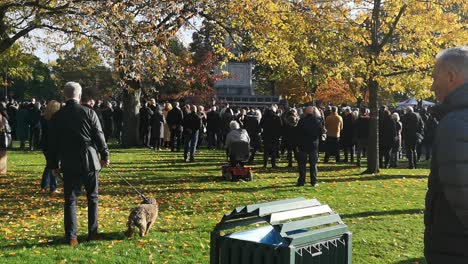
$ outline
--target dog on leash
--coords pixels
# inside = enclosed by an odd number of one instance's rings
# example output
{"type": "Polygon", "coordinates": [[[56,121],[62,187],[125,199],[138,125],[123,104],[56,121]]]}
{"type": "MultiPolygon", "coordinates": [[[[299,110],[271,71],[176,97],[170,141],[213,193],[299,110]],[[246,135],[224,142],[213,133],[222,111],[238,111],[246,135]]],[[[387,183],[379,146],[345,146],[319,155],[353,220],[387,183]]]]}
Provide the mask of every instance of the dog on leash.
{"type": "Polygon", "coordinates": [[[137,227],[139,229],[139,233],[140,237],[145,236],[149,231],[157,219],[159,210],[159,206],[155,198],[145,198],[143,202],[137,207],[132,210],[128,218],[127,226],[128,230],[124,233],[128,238],[132,237],[137,227]]]}

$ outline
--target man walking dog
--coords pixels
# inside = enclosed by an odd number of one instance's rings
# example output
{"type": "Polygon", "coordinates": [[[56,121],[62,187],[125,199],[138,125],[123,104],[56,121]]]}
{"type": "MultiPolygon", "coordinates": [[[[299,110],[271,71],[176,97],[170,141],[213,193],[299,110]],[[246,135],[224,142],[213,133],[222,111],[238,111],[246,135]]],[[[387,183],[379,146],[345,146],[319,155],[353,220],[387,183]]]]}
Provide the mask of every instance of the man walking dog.
{"type": "Polygon", "coordinates": [[[84,185],[87,197],[88,213],[88,240],[94,240],[98,239],[98,174],[101,168],[109,166],[109,152],[98,117],[94,110],[80,105],[79,103],[82,91],[80,84],[73,82],[69,82],[65,84],[63,92],[67,104],[53,116],[51,122],[49,129],[48,167],[52,169],[52,173],[57,177],[59,174],[59,168],[63,172],[64,192],[64,217],[65,235],[69,245],[74,246],[78,244],[77,237],[77,227],[76,212],[77,198],[81,191],[82,186],[84,185]]]}

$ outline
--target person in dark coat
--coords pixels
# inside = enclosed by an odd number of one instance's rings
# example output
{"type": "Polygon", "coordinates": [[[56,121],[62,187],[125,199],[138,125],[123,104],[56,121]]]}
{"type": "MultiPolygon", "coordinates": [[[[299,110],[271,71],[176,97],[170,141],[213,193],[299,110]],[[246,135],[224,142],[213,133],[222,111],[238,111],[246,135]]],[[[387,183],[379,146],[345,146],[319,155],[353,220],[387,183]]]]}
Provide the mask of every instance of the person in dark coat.
{"type": "Polygon", "coordinates": [[[381,148],[379,154],[379,161],[383,164],[383,168],[389,168],[390,164],[391,150],[395,145],[397,138],[397,128],[395,120],[391,116],[391,112],[388,110],[384,110],[382,114],[382,119],[380,123],[382,126],[381,130],[383,134],[379,135],[382,141],[380,143],[381,148]]]}
{"type": "Polygon", "coordinates": [[[39,147],[41,135],[41,124],[40,120],[41,120],[42,113],[40,109],[41,107],[40,103],[35,103],[29,111],[28,117],[29,129],[30,130],[29,135],[29,149],[32,150],[37,150],[39,147]]]}
{"type": "Polygon", "coordinates": [[[426,196],[424,216],[425,229],[424,242],[424,254],[428,264],[448,263],[453,264],[463,264],[468,263],[468,176],[468,97],[468,46],[447,49],[439,54],[432,76],[433,80],[432,89],[435,93],[438,102],[442,103],[443,116],[436,130],[433,146],[433,156],[431,160],[431,168],[428,183],[428,190],[426,196]]]}
{"type": "Polygon", "coordinates": [[[357,140],[357,166],[360,167],[361,165],[361,159],[366,150],[368,145],[369,131],[370,121],[369,110],[365,108],[361,108],[360,113],[360,115],[356,122],[355,128],[356,130],[355,131],[356,135],[355,136],[357,140]]]}
{"type": "Polygon", "coordinates": [[[397,133],[396,139],[391,151],[391,158],[390,167],[393,168],[397,168],[398,166],[398,162],[401,150],[402,138],[402,124],[400,120],[399,114],[395,112],[395,113],[392,114],[392,118],[395,122],[396,128],[396,135],[397,133]]]}
{"type": "Polygon", "coordinates": [[[317,186],[317,175],[318,171],[317,167],[318,157],[318,149],[319,139],[322,133],[323,122],[321,118],[320,113],[316,107],[308,106],[305,110],[305,115],[299,121],[295,130],[296,136],[296,144],[298,149],[297,158],[299,170],[299,177],[297,182],[297,186],[302,186],[305,184],[306,174],[306,164],[309,163],[310,169],[310,178],[312,186],[317,186]]]}
{"type": "Polygon", "coordinates": [[[118,143],[121,144],[122,135],[123,123],[123,113],[122,106],[120,102],[116,102],[113,113],[114,129],[114,135],[117,140],[118,143]]]}
{"type": "Polygon", "coordinates": [[[164,130],[164,126],[165,120],[162,111],[159,107],[156,107],[153,115],[151,118],[151,143],[152,143],[151,147],[156,151],[161,149],[163,145],[164,130]]]}
{"type": "Polygon", "coordinates": [[[198,134],[201,127],[201,118],[197,114],[197,109],[196,105],[190,106],[190,111],[184,118],[182,123],[184,130],[184,139],[185,143],[184,150],[184,161],[187,162],[187,161],[194,162],[195,153],[198,139],[198,134]]]}
{"type": "Polygon", "coordinates": [[[172,109],[168,112],[166,122],[167,122],[170,129],[171,150],[173,153],[176,149],[178,153],[179,152],[181,147],[182,141],[182,131],[183,129],[182,124],[184,116],[181,109],[179,107],[179,103],[175,102],[172,109]]]}
{"type": "Polygon", "coordinates": [[[16,127],[17,129],[16,122],[17,116],[16,116],[18,111],[18,107],[15,101],[13,100],[11,100],[7,105],[6,113],[7,113],[10,125],[12,129],[12,138],[16,140],[17,139],[16,134],[16,127]]]}
{"type": "Polygon", "coordinates": [[[76,215],[77,199],[84,185],[87,196],[88,220],[88,240],[98,240],[98,175],[101,168],[109,165],[109,152],[99,120],[96,113],[89,108],[79,104],[82,89],[78,83],[72,82],[66,83],[63,91],[66,101],[66,105],[53,116],[50,122],[47,155],[47,165],[52,171],[53,175],[57,177],[61,170],[63,174],[64,196],[65,203],[64,208],[64,219],[65,235],[69,245],[74,246],[78,245],[77,234],[77,224],[76,215]]]}
{"type": "Polygon", "coordinates": [[[296,109],[292,108],[290,110],[286,112],[283,116],[283,143],[287,152],[287,155],[288,167],[292,167],[293,160],[293,156],[296,157],[296,148],[295,144],[296,144],[295,136],[296,127],[299,121],[299,117],[297,113],[296,109]]]}
{"type": "Polygon", "coordinates": [[[403,119],[403,137],[405,144],[406,151],[409,163],[408,168],[413,169],[417,168],[417,153],[416,149],[418,144],[422,142],[423,138],[424,127],[424,123],[422,119],[418,113],[415,113],[412,107],[406,107],[406,113],[403,119]]]}
{"type": "Polygon", "coordinates": [[[140,120],[139,126],[140,138],[142,141],[143,146],[146,147],[150,148],[150,140],[151,132],[150,127],[151,129],[151,123],[150,121],[153,114],[153,111],[148,107],[148,103],[146,102],[145,101],[142,107],[139,112],[139,122],[140,120]]]}
{"type": "Polygon", "coordinates": [[[217,110],[217,106],[213,106],[206,116],[207,116],[207,124],[206,128],[207,130],[208,144],[208,148],[211,149],[216,148],[220,148],[221,144],[221,137],[220,133],[221,129],[221,118],[220,114],[217,110]]]}
{"type": "Polygon", "coordinates": [[[281,119],[276,113],[277,109],[276,106],[272,106],[271,109],[266,109],[265,113],[260,122],[260,128],[262,128],[262,135],[264,148],[263,163],[263,167],[265,168],[267,167],[268,159],[271,158],[272,168],[277,168],[276,163],[277,153],[279,149],[279,139],[281,135],[282,123],[281,119]]]}
{"type": "Polygon", "coordinates": [[[425,155],[426,161],[431,159],[431,155],[433,142],[435,137],[435,132],[439,124],[439,122],[436,117],[435,113],[431,112],[425,124],[425,135],[424,139],[425,151],[425,155]]]}
{"type": "Polygon", "coordinates": [[[260,135],[261,133],[261,129],[259,124],[261,119],[262,118],[261,113],[259,110],[251,109],[247,114],[245,119],[244,122],[244,127],[249,135],[250,141],[251,152],[248,163],[253,165],[256,152],[261,149],[261,139],[260,135]]]}
{"type": "Polygon", "coordinates": [[[230,128],[229,126],[230,122],[234,120],[235,118],[233,111],[233,110],[227,106],[221,112],[221,139],[220,139],[222,144],[224,145],[227,134],[230,132],[230,128]]]}
{"type": "Polygon", "coordinates": [[[354,155],[355,151],[354,142],[354,123],[355,121],[353,116],[351,112],[351,108],[347,107],[346,108],[343,117],[343,131],[342,129],[341,134],[340,141],[343,149],[344,155],[344,162],[354,162],[354,155]]]}
{"type": "MultiPolygon", "coordinates": [[[[61,106],[59,102],[53,100],[48,103],[43,115],[41,118],[41,126],[42,130],[41,137],[41,143],[40,145],[46,160],[47,161],[49,128],[49,123],[55,113],[59,111],[61,106]]],[[[57,192],[57,179],[52,173],[51,169],[46,165],[43,172],[42,176],[41,185],[41,191],[46,191],[48,187],[51,195],[57,192]]]]}
{"type": "Polygon", "coordinates": [[[105,136],[107,142],[113,135],[114,128],[113,111],[114,111],[110,102],[103,102],[101,106],[101,111],[103,119],[103,129],[105,136]]]}

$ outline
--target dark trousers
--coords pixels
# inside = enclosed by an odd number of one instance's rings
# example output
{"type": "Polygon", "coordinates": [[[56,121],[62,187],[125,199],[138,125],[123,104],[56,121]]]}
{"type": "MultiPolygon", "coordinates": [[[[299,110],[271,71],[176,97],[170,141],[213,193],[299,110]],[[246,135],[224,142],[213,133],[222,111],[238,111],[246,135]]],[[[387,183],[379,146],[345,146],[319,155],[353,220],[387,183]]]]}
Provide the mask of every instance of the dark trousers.
{"type": "Polygon", "coordinates": [[[219,130],[209,130],[207,131],[208,143],[208,148],[212,149],[213,148],[220,148],[221,144],[220,140],[220,136],[221,138],[219,130]]]}
{"type": "Polygon", "coordinates": [[[145,127],[140,127],[140,137],[142,141],[143,146],[146,147],[150,147],[150,140],[151,136],[150,131],[150,127],[147,127],[143,126],[145,127]]]}
{"type": "Polygon", "coordinates": [[[387,146],[381,146],[379,153],[379,166],[381,166],[381,168],[387,168],[390,166],[391,156],[391,147],[387,146]]]}
{"type": "Polygon", "coordinates": [[[409,168],[416,168],[417,164],[417,142],[406,141],[405,143],[406,153],[409,163],[409,168]]]}
{"type": "Polygon", "coordinates": [[[432,147],[432,142],[425,142],[423,143],[425,150],[425,158],[426,160],[430,160],[431,159],[432,147]]]}
{"type": "Polygon", "coordinates": [[[77,198],[81,192],[82,186],[84,186],[86,191],[88,211],[88,235],[92,235],[97,234],[98,226],[98,171],[80,173],[74,172],[68,172],[64,171],[64,196],[65,200],[64,209],[64,217],[65,235],[68,240],[77,238],[77,221],[76,216],[77,198]]]}
{"type": "Polygon", "coordinates": [[[194,155],[195,155],[198,138],[199,131],[195,131],[190,134],[185,134],[184,137],[184,159],[186,160],[188,157],[189,154],[190,160],[194,160],[194,155]]]}
{"type": "Polygon", "coordinates": [[[278,150],[277,147],[269,146],[264,146],[263,159],[263,166],[266,167],[268,163],[268,159],[271,158],[271,161],[272,167],[276,167],[276,159],[278,150]]]}
{"type": "Polygon", "coordinates": [[[394,146],[391,151],[391,154],[390,167],[395,168],[399,167],[398,166],[399,156],[400,148],[398,146],[394,146]]]}
{"type": "Polygon", "coordinates": [[[172,151],[174,151],[176,149],[178,151],[180,151],[181,146],[182,142],[181,131],[179,127],[175,127],[177,128],[171,128],[170,131],[171,150],[172,151]]]}
{"type": "Polygon", "coordinates": [[[326,142],[326,151],[324,159],[324,162],[328,162],[330,156],[335,156],[336,162],[340,162],[340,155],[339,142],[339,138],[327,137],[326,142]]]}
{"type": "Polygon", "coordinates": [[[46,166],[43,172],[41,183],[41,188],[43,189],[50,188],[50,191],[53,192],[57,189],[57,180],[55,176],[54,177],[50,169],[46,166]]]}
{"type": "Polygon", "coordinates": [[[362,156],[364,156],[366,148],[367,148],[368,142],[367,138],[359,138],[357,142],[356,148],[357,150],[357,165],[360,166],[361,166],[361,160],[362,156]]]}
{"type": "Polygon", "coordinates": [[[307,152],[300,151],[297,153],[297,157],[299,172],[299,176],[297,184],[299,185],[303,185],[305,184],[306,174],[306,166],[307,162],[309,163],[310,167],[310,180],[312,185],[314,185],[317,181],[317,173],[318,151],[319,150],[315,149],[313,151],[307,152]]]}
{"type": "Polygon", "coordinates": [[[288,144],[284,147],[286,147],[287,155],[288,167],[292,167],[293,161],[293,156],[296,157],[297,153],[296,154],[296,150],[292,145],[288,145],[288,144]]]}
{"type": "Polygon", "coordinates": [[[31,127],[30,129],[29,140],[30,146],[30,150],[37,150],[39,146],[39,142],[41,135],[41,130],[40,126],[35,126],[37,127],[31,127]]]}
{"type": "Polygon", "coordinates": [[[350,143],[343,143],[343,147],[344,157],[344,162],[348,162],[349,161],[354,162],[355,147],[353,143],[349,142],[350,143]],[[349,157],[350,159],[350,160],[348,159],[349,157]]]}

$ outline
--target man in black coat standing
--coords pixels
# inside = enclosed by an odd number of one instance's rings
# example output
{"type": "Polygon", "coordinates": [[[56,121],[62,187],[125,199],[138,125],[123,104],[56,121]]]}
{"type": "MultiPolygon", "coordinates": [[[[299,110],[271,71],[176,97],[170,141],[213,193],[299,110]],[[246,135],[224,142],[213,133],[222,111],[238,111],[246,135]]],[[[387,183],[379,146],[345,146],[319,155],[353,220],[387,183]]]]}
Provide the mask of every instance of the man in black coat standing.
{"type": "Polygon", "coordinates": [[[280,118],[276,113],[277,107],[272,105],[271,109],[267,109],[263,117],[260,122],[260,126],[263,130],[262,137],[263,137],[264,151],[263,167],[265,168],[267,167],[268,159],[271,158],[272,168],[277,168],[276,163],[277,153],[279,149],[279,139],[281,135],[282,126],[282,122],[280,118]]]}
{"type": "Polygon", "coordinates": [[[183,120],[184,138],[184,160],[185,162],[189,161],[193,163],[195,154],[198,138],[199,131],[201,127],[202,123],[201,118],[197,114],[197,109],[196,105],[191,105],[189,109],[190,112],[185,116],[183,120]]]}
{"type": "Polygon", "coordinates": [[[88,240],[94,240],[98,238],[98,174],[101,168],[109,166],[109,152],[99,120],[94,110],[79,104],[82,89],[78,83],[72,82],[68,82],[65,86],[63,93],[66,100],[66,105],[54,115],[51,121],[49,129],[49,145],[47,159],[47,166],[52,169],[53,176],[59,176],[59,168],[63,172],[64,194],[65,201],[64,210],[64,217],[65,235],[68,242],[71,246],[78,245],[76,211],[77,199],[84,184],[87,196],[88,218],[88,240]]]}
{"type": "Polygon", "coordinates": [[[149,107],[147,102],[145,101],[142,107],[139,112],[139,117],[140,123],[139,127],[140,137],[142,141],[144,147],[150,148],[151,127],[151,123],[150,121],[154,113],[153,112],[149,107]]]}
{"type": "Polygon", "coordinates": [[[447,49],[439,54],[432,74],[433,78],[432,89],[435,93],[437,100],[442,103],[443,116],[436,130],[433,148],[433,156],[431,160],[431,169],[428,182],[428,189],[426,197],[424,220],[425,225],[424,252],[428,264],[448,263],[453,264],[463,264],[468,263],[468,176],[468,89],[468,46],[447,49]]]}
{"type": "Polygon", "coordinates": [[[424,130],[424,123],[422,119],[419,114],[414,112],[413,108],[409,106],[406,109],[406,113],[403,119],[403,137],[405,144],[406,151],[409,164],[408,168],[413,169],[417,168],[417,144],[420,144],[422,142],[424,135],[423,136],[424,130]]]}
{"type": "Polygon", "coordinates": [[[177,152],[179,152],[181,147],[182,141],[181,135],[182,131],[182,127],[183,115],[182,111],[179,107],[179,103],[175,102],[173,105],[173,109],[168,112],[167,116],[166,121],[170,129],[170,133],[171,149],[172,153],[176,148],[177,152]]]}
{"type": "Polygon", "coordinates": [[[220,140],[221,138],[220,132],[221,130],[221,116],[219,112],[217,111],[217,107],[213,106],[209,112],[207,114],[207,128],[208,144],[208,148],[210,149],[215,148],[219,148],[221,144],[220,140]]]}
{"type": "Polygon", "coordinates": [[[319,139],[322,133],[322,129],[323,124],[318,109],[312,106],[308,106],[305,110],[305,116],[300,119],[296,128],[296,137],[298,149],[297,158],[299,170],[299,177],[297,182],[297,186],[302,186],[305,184],[306,172],[306,165],[308,161],[310,165],[310,177],[312,186],[317,186],[317,175],[318,149],[319,139]]]}

